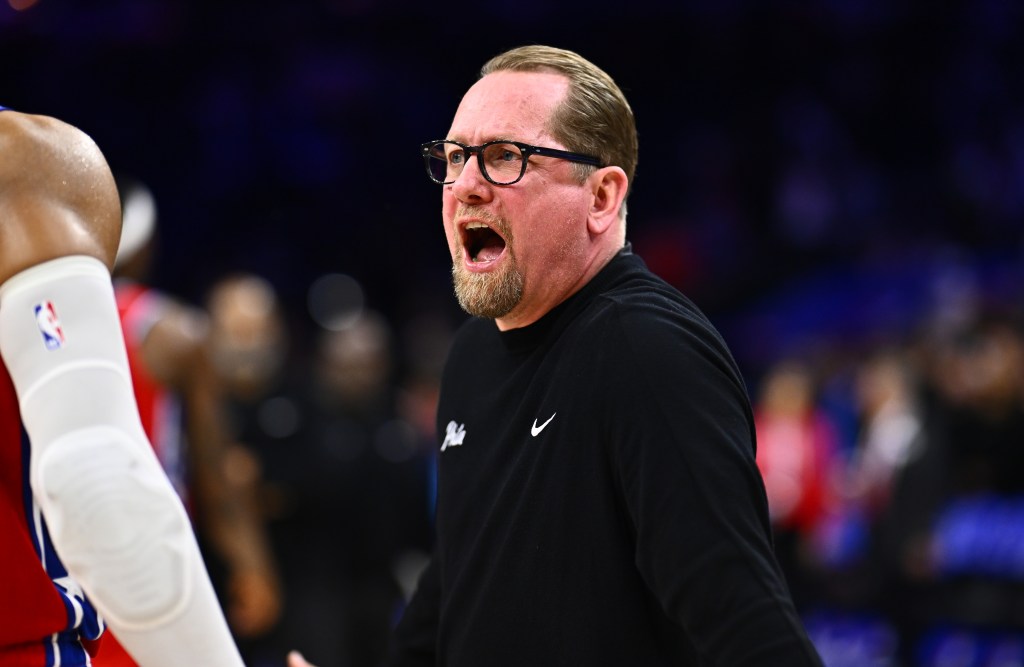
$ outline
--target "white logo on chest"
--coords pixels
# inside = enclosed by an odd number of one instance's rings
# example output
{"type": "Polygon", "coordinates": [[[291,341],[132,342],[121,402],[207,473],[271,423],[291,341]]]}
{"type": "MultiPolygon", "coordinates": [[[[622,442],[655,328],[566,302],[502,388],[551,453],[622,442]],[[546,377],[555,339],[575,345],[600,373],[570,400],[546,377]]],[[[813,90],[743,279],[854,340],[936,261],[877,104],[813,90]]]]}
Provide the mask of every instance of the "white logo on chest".
{"type": "Polygon", "coordinates": [[[450,446],[462,446],[466,433],[464,424],[458,424],[453,420],[446,425],[446,434],[440,450],[444,451],[450,446]]]}
{"type": "Polygon", "coordinates": [[[541,433],[547,425],[551,423],[557,413],[555,413],[543,423],[538,426],[536,418],[531,428],[531,436],[536,437],[541,433]]]}

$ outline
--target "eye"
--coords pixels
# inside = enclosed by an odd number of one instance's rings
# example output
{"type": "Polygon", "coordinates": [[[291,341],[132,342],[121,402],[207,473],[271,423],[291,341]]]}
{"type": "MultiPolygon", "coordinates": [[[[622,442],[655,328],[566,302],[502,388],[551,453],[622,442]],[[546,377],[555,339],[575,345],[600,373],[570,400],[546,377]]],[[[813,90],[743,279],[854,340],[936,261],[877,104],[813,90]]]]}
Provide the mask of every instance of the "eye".
{"type": "Polygon", "coordinates": [[[514,166],[516,169],[522,158],[521,152],[516,145],[509,143],[496,143],[488,146],[485,150],[485,160],[492,166],[499,167],[514,166]]]}
{"type": "Polygon", "coordinates": [[[450,164],[455,165],[462,165],[465,159],[464,151],[460,150],[452,150],[448,155],[448,160],[450,164]]]}

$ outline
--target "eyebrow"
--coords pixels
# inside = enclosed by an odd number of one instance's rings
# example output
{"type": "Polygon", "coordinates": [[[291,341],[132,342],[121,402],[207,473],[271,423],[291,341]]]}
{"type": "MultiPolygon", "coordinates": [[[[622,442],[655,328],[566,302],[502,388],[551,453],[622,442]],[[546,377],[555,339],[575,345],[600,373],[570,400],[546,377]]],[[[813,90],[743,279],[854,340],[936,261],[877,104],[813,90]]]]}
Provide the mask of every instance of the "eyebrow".
{"type": "MultiPolygon", "coordinates": [[[[529,143],[527,142],[512,138],[506,135],[496,136],[486,139],[475,145],[483,145],[484,143],[497,142],[510,142],[529,143]]],[[[460,138],[448,137],[447,141],[454,141],[470,146],[474,145],[468,141],[460,138]]]]}

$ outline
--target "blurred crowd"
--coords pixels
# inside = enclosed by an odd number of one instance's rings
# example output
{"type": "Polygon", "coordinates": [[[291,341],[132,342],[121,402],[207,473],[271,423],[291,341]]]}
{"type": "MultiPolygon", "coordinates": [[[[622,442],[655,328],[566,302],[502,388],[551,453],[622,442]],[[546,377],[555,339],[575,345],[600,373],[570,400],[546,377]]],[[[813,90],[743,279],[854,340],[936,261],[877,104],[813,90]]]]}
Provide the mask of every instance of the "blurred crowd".
{"type": "Polygon", "coordinates": [[[399,334],[383,316],[366,306],[335,314],[309,343],[308,354],[299,343],[270,282],[255,274],[230,274],[211,285],[207,301],[215,360],[227,382],[231,473],[256,486],[259,510],[267,528],[285,594],[279,622],[268,631],[240,639],[248,666],[280,666],[287,650],[298,647],[319,665],[375,665],[382,657],[392,628],[425,562],[431,546],[434,478],[434,409],[438,380],[436,360],[415,361],[416,351],[402,348],[399,334]]]}
{"type": "Polygon", "coordinates": [[[955,321],[927,320],[912,335],[864,341],[856,347],[822,347],[778,360],[765,371],[754,390],[759,465],[765,481],[776,539],[776,549],[813,638],[830,667],[853,665],[989,667],[1024,664],[1024,317],[1020,307],[994,307],[977,301],[955,321]]]}
{"type": "MultiPolygon", "coordinates": [[[[146,184],[129,175],[118,174],[125,221],[114,273],[123,322],[140,412],[153,415],[150,437],[161,461],[189,508],[203,552],[233,632],[249,667],[281,667],[288,650],[299,649],[317,664],[339,667],[376,665],[383,657],[391,632],[427,560],[432,542],[435,475],[434,415],[441,367],[451,331],[450,323],[429,314],[400,330],[371,305],[358,282],[344,274],[327,274],[310,286],[303,319],[294,318],[273,282],[257,273],[229,269],[212,281],[199,302],[189,303],[148,283],[156,253],[159,206],[146,184]]],[[[132,667],[131,659],[107,641],[97,663],[113,667],[132,667]]]]}

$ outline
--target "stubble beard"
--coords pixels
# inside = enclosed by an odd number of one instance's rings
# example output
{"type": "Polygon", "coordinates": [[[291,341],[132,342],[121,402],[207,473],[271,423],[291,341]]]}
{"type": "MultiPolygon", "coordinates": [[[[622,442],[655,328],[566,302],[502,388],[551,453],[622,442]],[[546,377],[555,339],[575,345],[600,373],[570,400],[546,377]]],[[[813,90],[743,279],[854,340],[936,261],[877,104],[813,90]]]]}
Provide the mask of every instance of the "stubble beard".
{"type": "Polygon", "coordinates": [[[524,279],[512,255],[505,258],[503,264],[497,271],[485,273],[471,273],[459,262],[454,262],[452,271],[455,295],[461,307],[471,315],[483,318],[494,319],[507,315],[518,305],[522,297],[524,279]]]}

